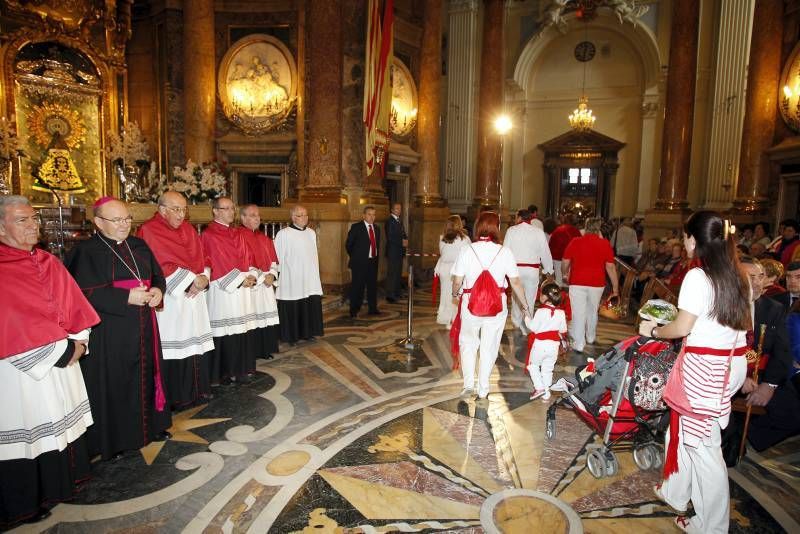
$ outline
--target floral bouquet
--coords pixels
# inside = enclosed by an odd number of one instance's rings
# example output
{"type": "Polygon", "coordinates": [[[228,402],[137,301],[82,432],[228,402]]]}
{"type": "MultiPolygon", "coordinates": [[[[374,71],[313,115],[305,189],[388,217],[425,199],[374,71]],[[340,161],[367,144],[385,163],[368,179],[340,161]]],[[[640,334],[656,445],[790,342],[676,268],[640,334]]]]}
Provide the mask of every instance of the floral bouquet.
{"type": "Polygon", "coordinates": [[[146,164],[149,160],[148,154],[149,148],[147,143],[142,135],[141,130],[136,122],[132,122],[125,125],[120,135],[112,133],[109,138],[109,147],[107,150],[107,154],[110,160],[122,167],[135,165],[142,166],[146,164]]]}
{"type": "Polygon", "coordinates": [[[10,194],[11,162],[14,158],[24,155],[20,148],[19,139],[15,130],[14,122],[9,120],[5,117],[0,117],[0,195],[5,195],[10,194]]]}
{"type": "Polygon", "coordinates": [[[214,199],[226,195],[226,177],[222,168],[215,162],[199,165],[191,160],[188,160],[185,167],[173,167],[173,178],[169,189],[182,193],[191,201],[195,203],[214,199]]]}
{"type": "Polygon", "coordinates": [[[19,139],[16,133],[14,123],[5,117],[0,117],[0,160],[10,160],[15,158],[21,154],[19,139]]]}

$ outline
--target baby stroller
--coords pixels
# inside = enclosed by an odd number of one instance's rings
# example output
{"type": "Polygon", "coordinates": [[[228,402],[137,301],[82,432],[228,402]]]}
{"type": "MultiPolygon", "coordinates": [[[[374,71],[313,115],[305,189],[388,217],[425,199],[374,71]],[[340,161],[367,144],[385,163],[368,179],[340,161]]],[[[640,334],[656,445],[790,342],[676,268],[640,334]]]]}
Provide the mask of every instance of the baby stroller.
{"type": "Polygon", "coordinates": [[[556,411],[559,406],[570,408],[598,435],[603,435],[602,444],[590,451],[587,460],[587,467],[595,478],[614,476],[620,468],[615,452],[621,445],[632,446],[634,463],[642,470],[659,468],[663,463],[662,435],[669,421],[668,410],[662,399],[663,390],[678,353],[677,348],[670,343],[639,336],[635,336],[622,341],[598,357],[594,363],[577,369],[574,377],[562,379],[563,396],[549,407],[547,415],[546,434],[548,439],[554,439],[556,411]]]}

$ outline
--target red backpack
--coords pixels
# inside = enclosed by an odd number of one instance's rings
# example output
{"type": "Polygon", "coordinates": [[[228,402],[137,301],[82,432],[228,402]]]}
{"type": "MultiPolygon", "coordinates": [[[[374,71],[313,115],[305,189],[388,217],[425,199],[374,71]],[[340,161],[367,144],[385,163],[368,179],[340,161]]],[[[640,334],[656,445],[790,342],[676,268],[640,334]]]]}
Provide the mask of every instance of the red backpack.
{"type": "MultiPolygon", "coordinates": [[[[499,287],[489,270],[501,249],[499,249],[489,266],[483,269],[470,290],[470,296],[468,304],[468,309],[471,314],[478,317],[486,317],[495,316],[502,311],[502,301],[501,297],[505,292],[499,287]]],[[[483,267],[473,247],[470,246],[476,256],[481,267],[483,267]]]]}

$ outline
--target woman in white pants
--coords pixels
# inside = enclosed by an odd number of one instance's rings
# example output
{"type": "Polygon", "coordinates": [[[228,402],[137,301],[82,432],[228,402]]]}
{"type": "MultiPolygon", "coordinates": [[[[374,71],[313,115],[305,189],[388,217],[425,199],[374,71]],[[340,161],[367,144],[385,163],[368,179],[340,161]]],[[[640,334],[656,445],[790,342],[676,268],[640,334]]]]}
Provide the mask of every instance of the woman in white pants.
{"type": "Polygon", "coordinates": [[[489,392],[489,380],[498,352],[508,312],[505,291],[501,293],[502,311],[494,316],[484,317],[472,315],[469,310],[470,291],[483,270],[488,270],[498,288],[504,289],[507,276],[516,297],[522,304],[523,311],[529,314],[529,308],[520,279],[515,259],[511,251],[500,244],[499,217],[495,212],[483,212],[476,221],[474,235],[475,243],[462,249],[451,271],[453,279],[452,289],[453,303],[457,303],[463,283],[464,290],[460,304],[460,331],[458,335],[461,365],[464,382],[462,396],[472,396],[475,389],[475,371],[478,349],[480,349],[480,361],[478,365],[478,383],[477,394],[480,399],[486,399],[489,392]]]}
{"type": "Polygon", "coordinates": [[[457,306],[453,303],[450,293],[452,289],[451,270],[462,248],[469,245],[470,241],[464,229],[459,215],[451,215],[447,220],[444,233],[440,238],[439,245],[439,258],[434,270],[435,275],[439,277],[440,285],[439,307],[437,313],[437,323],[445,325],[449,329],[456,314],[457,306]]]}
{"type": "Polygon", "coordinates": [[[582,352],[587,342],[591,344],[595,342],[598,317],[598,308],[606,283],[606,272],[610,279],[612,287],[611,296],[618,296],[618,276],[611,244],[601,236],[602,219],[591,218],[586,221],[584,235],[571,240],[564,251],[561,267],[564,281],[569,284],[569,293],[572,316],[569,328],[573,351],[582,352]]]}
{"type": "Polygon", "coordinates": [[[750,285],[738,264],[733,237],[728,223],[713,211],[698,211],[691,216],[685,226],[684,243],[688,254],[701,264],[688,272],[682,284],[678,302],[679,314],[673,322],[661,327],[650,321],[642,321],[639,334],[651,337],[671,339],[686,337],[682,373],[685,392],[693,413],[689,415],[680,415],[673,409],[668,434],[663,484],[655,488],[656,495],[678,511],[685,511],[690,500],[696,514],[690,518],[680,514],[675,525],[687,532],[727,534],[729,523],[729,486],[727,470],[720,446],[720,432],[727,426],[731,411],[730,398],[743,384],[746,372],[746,331],[751,328],[750,285]]]}

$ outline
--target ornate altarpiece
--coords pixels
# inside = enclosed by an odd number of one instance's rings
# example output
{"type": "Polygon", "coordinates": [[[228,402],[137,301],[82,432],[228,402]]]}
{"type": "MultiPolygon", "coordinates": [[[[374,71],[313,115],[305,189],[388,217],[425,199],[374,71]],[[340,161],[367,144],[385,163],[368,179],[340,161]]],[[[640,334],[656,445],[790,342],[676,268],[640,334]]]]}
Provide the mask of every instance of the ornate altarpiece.
{"type": "Polygon", "coordinates": [[[12,193],[26,195],[36,202],[50,202],[52,198],[43,187],[33,187],[39,168],[46,159],[48,148],[57,133],[62,139],[86,190],[76,198],[79,204],[101,195],[118,193],[118,185],[107,167],[105,148],[108,132],[117,130],[127,120],[125,46],[130,34],[130,11],[132,0],[41,0],[37,1],[9,0],[0,4],[0,22],[3,30],[0,36],[0,114],[14,119],[25,156],[13,164],[12,193]]]}
{"type": "Polygon", "coordinates": [[[545,153],[543,167],[547,191],[546,213],[551,216],[572,212],[582,217],[589,216],[600,216],[607,218],[611,212],[610,200],[615,176],[619,166],[618,153],[626,144],[592,130],[580,131],[572,130],[537,146],[545,153]]]}

